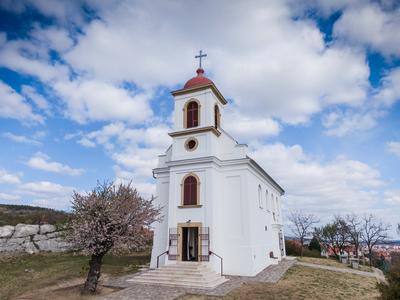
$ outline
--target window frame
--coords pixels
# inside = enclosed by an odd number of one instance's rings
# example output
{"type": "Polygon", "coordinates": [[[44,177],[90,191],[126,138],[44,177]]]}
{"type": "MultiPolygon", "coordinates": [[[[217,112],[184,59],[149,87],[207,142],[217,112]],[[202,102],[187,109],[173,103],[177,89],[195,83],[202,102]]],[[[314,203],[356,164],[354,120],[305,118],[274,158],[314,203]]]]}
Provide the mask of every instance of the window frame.
{"type": "Polygon", "coordinates": [[[201,106],[200,102],[196,99],[194,98],[190,98],[185,104],[183,108],[183,127],[186,129],[191,128],[195,128],[200,126],[201,120],[201,113],[200,115],[201,110],[201,106]],[[193,126],[188,126],[189,119],[188,118],[188,108],[191,103],[193,103],[193,102],[197,104],[197,125],[193,126]]]}
{"type": "Polygon", "coordinates": [[[200,178],[194,173],[188,173],[182,178],[181,185],[181,202],[179,207],[183,208],[192,207],[201,207],[200,200],[200,178]],[[188,177],[194,177],[196,181],[196,203],[194,204],[185,204],[185,182],[188,177]]]}

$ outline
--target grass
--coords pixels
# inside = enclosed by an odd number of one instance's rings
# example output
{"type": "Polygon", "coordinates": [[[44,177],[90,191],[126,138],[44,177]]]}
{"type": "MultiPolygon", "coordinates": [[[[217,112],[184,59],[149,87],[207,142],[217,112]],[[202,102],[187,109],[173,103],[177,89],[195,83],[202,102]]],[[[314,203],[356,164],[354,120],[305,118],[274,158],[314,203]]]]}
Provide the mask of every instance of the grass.
{"type": "MultiPolygon", "coordinates": [[[[88,268],[89,257],[72,253],[48,253],[44,254],[37,254],[33,255],[25,254],[7,257],[0,257],[0,299],[10,299],[29,291],[39,290],[44,287],[53,285],[76,278],[81,278],[80,283],[82,283],[87,274],[88,268]]],[[[150,259],[147,253],[127,256],[119,256],[107,255],[104,259],[102,269],[102,274],[113,276],[137,271],[139,265],[147,263],[150,259]]]]}
{"type": "MultiPolygon", "coordinates": [[[[352,267],[347,264],[345,264],[341,263],[334,259],[326,258],[321,258],[303,257],[297,257],[298,261],[308,263],[323,265],[340,268],[350,268],[352,267]]],[[[359,266],[359,270],[362,271],[369,272],[373,272],[372,268],[368,266],[360,265],[359,266]]]]}
{"type": "Polygon", "coordinates": [[[326,270],[313,269],[301,266],[294,266],[286,272],[284,276],[277,284],[263,283],[247,283],[232,291],[224,297],[198,296],[196,295],[186,295],[180,298],[180,300],[207,300],[222,299],[226,300],[241,299],[253,299],[255,300],[266,299],[344,299],[361,300],[376,299],[379,294],[376,288],[376,280],[373,278],[368,278],[346,273],[339,273],[326,270]]]}

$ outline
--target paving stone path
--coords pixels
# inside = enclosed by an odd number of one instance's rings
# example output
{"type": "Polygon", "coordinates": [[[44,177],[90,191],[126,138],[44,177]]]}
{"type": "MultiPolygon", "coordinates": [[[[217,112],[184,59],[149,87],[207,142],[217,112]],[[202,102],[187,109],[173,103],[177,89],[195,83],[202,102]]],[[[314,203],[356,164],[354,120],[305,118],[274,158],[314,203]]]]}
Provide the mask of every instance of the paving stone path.
{"type": "MultiPolygon", "coordinates": [[[[195,294],[204,295],[223,296],[246,282],[263,282],[276,283],[283,275],[295,262],[295,260],[285,259],[278,264],[270,266],[265,269],[253,277],[237,276],[224,276],[230,280],[211,290],[197,289],[146,284],[127,282],[126,279],[132,278],[133,275],[128,275],[111,280],[105,283],[105,285],[114,287],[123,288],[123,290],[113,293],[100,299],[115,300],[135,299],[146,300],[156,299],[165,300],[170,300],[175,299],[186,294],[195,294]]],[[[141,272],[134,275],[139,275],[141,272]]]]}
{"type": "Polygon", "coordinates": [[[319,269],[323,269],[337,272],[354,274],[367,277],[375,277],[379,280],[385,280],[384,276],[377,272],[368,272],[362,271],[346,268],[340,268],[329,266],[302,262],[296,261],[296,265],[306,266],[307,267],[319,269]]]}

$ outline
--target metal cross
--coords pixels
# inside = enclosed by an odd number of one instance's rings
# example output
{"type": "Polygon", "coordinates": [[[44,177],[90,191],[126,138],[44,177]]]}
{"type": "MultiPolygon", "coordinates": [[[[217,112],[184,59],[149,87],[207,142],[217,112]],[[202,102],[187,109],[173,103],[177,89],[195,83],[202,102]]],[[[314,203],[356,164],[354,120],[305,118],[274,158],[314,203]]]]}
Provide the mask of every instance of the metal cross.
{"type": "Polygon", "coordinates": [[[199,55],[196,55],[195,58],[199,58],[199,68],[202,68],[202,58],[207,56],[208,55],[204,53],[204,55],[201,49],[199,52],[199,55]]]}

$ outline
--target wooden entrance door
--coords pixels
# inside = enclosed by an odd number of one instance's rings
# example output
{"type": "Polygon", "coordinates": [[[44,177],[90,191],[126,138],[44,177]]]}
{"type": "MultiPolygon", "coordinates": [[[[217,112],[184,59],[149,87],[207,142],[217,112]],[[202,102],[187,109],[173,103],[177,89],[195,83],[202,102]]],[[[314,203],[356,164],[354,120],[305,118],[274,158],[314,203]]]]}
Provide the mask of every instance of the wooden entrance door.
{"type": "Polygon", "coordinates": [[[178,223],[178,230],[179,233],[178,238],[178,254],[179,260],[184,261],[199,261],[201,254],[201,244],[200,237],[201,223],[178,223]]]}
{"type": "Polygon", "coordinates": [[[182,261],[198,261],[199,259],[199,228],[197,227],[182,227],[182,261]]]}

